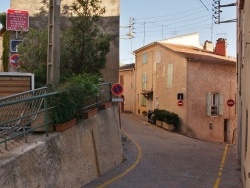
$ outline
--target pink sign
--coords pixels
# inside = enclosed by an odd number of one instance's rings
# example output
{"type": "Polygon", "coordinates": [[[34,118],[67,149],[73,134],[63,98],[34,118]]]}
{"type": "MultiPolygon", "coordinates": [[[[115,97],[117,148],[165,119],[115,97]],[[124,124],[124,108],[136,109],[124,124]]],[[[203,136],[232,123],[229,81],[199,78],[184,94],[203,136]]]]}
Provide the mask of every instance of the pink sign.
{"type": "Polygon", "coordinates": [[[6,23],[6,28],[7,30],[18,31],[28,31],[29,29],[29,15],[28,11],[22,10],[9,9],[7,10],[6,23]]]}

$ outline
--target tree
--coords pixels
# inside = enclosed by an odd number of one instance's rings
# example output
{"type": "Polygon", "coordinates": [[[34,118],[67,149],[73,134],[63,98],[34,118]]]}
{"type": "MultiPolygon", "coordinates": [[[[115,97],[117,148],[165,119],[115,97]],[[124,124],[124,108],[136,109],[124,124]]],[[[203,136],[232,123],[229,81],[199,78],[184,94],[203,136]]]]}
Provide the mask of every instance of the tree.
{"type": "Polygon", "coordinates": [[[100,70],[104,68],[106,63],[106,56],[109,51],[109,43],[110,39],[108,35],[101,32],[101,30],[98,26],[98,22],[101,15],[105,13],[105,8],[100,7],[101,0],[77,0],[71,7],[72,15],[74,15],[70,19],[72,26],[63,33],[61,41],[62,42],[61,49],[62,56],[61,60],[62,66],[62,70],[69,70],[77,74],[87,72],[89,73],[100,74],[100,70]]]}
{"type": "Polygon", "coordinates": [[[47,54],[47,50],[48,33],[46,29],[44,29],[36,30],[31,28],[28,33],[27,33],[23,42],[18,48],[21,55],[20,60],[22,64],[21,66],[21,70],[35,74],[35,78],[36,88],[39,87],[44,86],[46,83],[46,72],[47,54]]]}
{"type": "MultiPolygon", "coordinates": [[[[105,13],[105,8],[100,7],[101,0],[78,0],[70,6],[65,12],[68,13],[70,24],[70,26],[61,32],[61,73],[61,82],[74,75],[88,73],[101,75],[101,69],[105,68],[106,60],[106,56],[109,51],[109,42],[110,40],[108,35],[103,33],[98,26],[98,22],[101,15],[105,13]]],[[[20,45],[19,50],[21,54],[20,60],[24,64],[20,67],[26,71],[34,73],[37,82],[46,84],[47,40],[47,30],[40,29],[38,30],[30,29],[29,33],[26,35],[22,45],[20,45]]]]}

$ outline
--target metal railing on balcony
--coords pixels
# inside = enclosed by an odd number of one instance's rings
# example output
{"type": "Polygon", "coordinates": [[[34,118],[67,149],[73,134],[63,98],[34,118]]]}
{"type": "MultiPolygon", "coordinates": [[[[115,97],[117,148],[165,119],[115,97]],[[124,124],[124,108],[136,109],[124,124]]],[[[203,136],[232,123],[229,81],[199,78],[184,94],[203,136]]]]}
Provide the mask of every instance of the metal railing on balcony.
{"type": "MultiPolygon", "coordinates": [[[[48,115],[49,111],[54,109],[56,106],[48,106],[48,99],[50,96],[57,95],[59,92],[53,92],[47,93],[47,87],[37,89],[28,91],[2,98],[0,98],[0,144],[5,143],[5,148],[7,151],[7,142],[20,137],[23,136],[27,143],[27,135],[36,129],[43,127],[43,131],[44,129],[47,137],[48,135],[48,125],[54,122],[50,119],[48,115]],[[42,116],[43,121],[36,121],[38,116],[42,116]],[[30,126],[33,124],[35,126],[30,126]]],[[[83,105],[83,110],[89,109],[94,107],[97,108],[101,104],[112,100],[111,87],[111,83],[103,83],[98,85],[99,92],[95,95],[86,97],[85,103],[83,105]]]]}

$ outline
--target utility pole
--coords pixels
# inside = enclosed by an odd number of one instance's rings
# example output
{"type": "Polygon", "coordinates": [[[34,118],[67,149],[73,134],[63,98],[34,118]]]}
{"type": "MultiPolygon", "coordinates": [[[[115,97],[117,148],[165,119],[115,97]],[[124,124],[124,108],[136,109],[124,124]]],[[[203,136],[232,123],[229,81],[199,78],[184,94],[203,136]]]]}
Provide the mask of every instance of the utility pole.
{"type": "Polygon", "coordinates": [[[49,0],[49,6],[48,27],[48,37],[47,58],[47,84],[51,84],[54,85],[59,83],[60,79],[60,3],[61,5],[60,0],[49,0]]]}
{"type": "Polygon", "coordinates": [[[213,5],[213,10],[214,14],[213,16],[215,19],[215,24],[225,23],[236,22],[236,19],[227,20],[225,21],[221,21],[220,16],[221,11],[222,13],[221,8],[226,7],[236,6],[236,3],[232,3],[224,5],[222,5],[220,4],[220,0],[212,0],[215,2],[211,5],[213,5]]]}

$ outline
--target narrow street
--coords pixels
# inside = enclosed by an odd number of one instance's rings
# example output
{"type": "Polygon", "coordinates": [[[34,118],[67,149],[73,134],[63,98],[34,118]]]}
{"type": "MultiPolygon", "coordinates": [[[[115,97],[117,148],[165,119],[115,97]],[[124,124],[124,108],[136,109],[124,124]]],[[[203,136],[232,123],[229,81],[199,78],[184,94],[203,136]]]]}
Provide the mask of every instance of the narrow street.
{"type": "Polygon", "coordinates": [[[168,188],[210,188],[214,187],[229,188],[241,188],[240,177],[240,168],[236,156],[236,150],[235,146],[223,144],[216,144],[193,139],[176,133],[172,133],[147,123],[146,119],[133,114],[121,114],[121,126],[124,131],[122,136],[123,142],[125,161],[119,166],[83,187],[98,187],[121,188],[168,188]]]}

